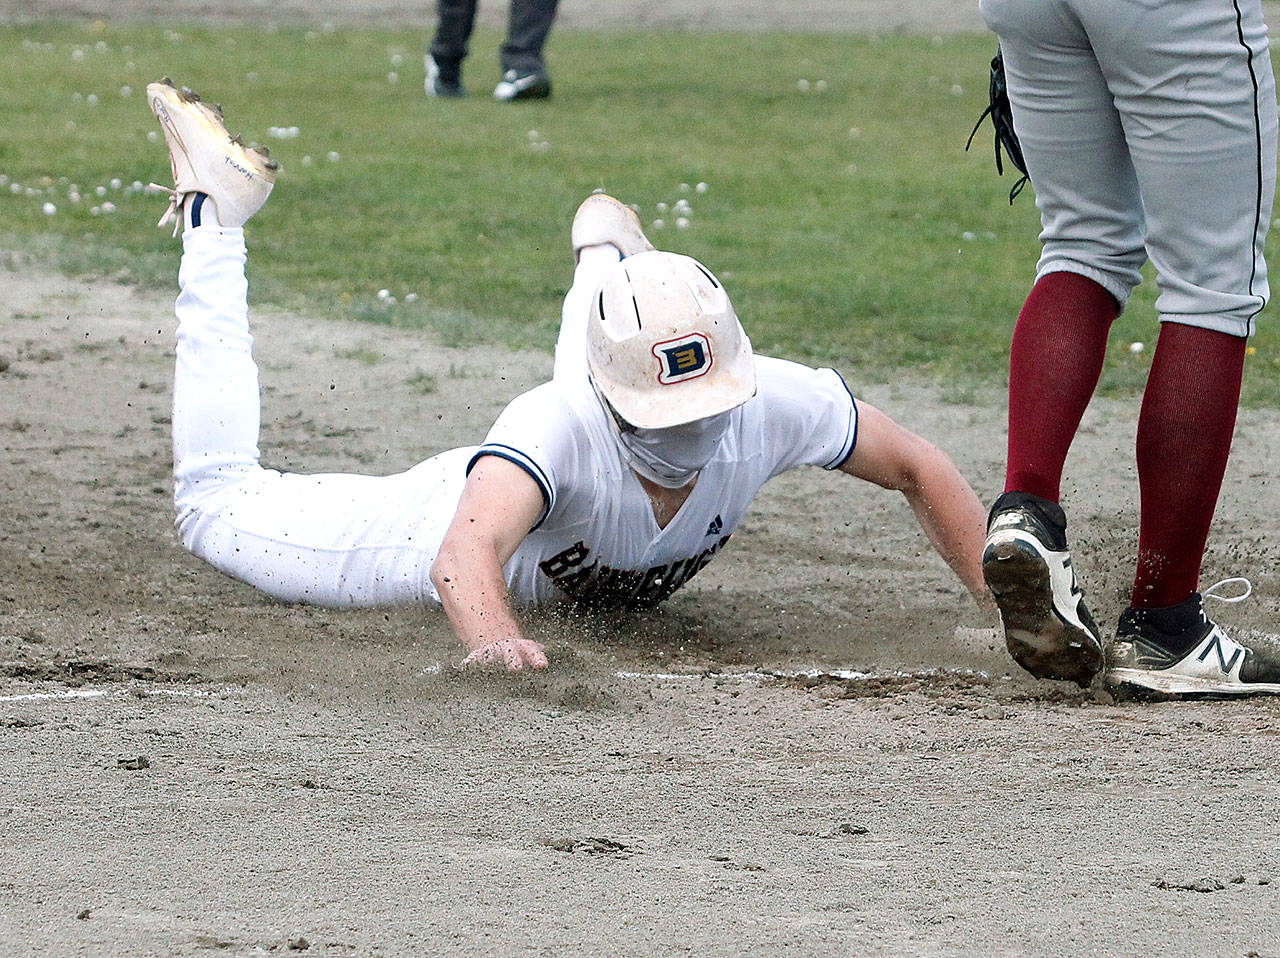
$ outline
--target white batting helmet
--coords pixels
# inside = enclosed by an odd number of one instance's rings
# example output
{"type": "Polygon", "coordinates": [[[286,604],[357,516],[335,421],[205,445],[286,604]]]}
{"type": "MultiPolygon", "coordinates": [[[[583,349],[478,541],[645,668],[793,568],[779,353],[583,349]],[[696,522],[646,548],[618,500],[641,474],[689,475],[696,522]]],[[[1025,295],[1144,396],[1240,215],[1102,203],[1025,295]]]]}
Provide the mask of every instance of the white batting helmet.
{"type": "Polygon", "coordinates": [[[633,254],[611,267],[591,305],[587,337],[588,368],[598,391],[626,422],[643,430],[672,427],[725,412],[747,401],[757,391],[752,347],[721,284],[703,265],[688,256],[653,250],[633,254]]]}

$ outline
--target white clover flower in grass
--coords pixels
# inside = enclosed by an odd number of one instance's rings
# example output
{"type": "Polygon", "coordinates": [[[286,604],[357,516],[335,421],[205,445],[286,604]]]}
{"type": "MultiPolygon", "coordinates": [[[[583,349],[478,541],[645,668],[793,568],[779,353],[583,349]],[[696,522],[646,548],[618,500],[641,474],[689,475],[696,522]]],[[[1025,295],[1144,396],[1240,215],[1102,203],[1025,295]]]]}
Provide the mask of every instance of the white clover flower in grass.
{"type": "Polygon", "coordinates": [[[106,214],[114,213],[117,208],[115,204],[109,201],[102,203],[101,209],[103,213],[106,214]]]}
{"type": "Polygon", "coordinates": [[[653,220],[651,225],[651,229],[656,230],[661,230],[665,228],[666,224],[664,220],[660,218],[653,220]]]}
{"type": "Polygon", "coordinates": [[[128,85],[123,85],[120,89],[119,93],[122,98],[129,98],[132,94],[132,87],[128,85]]]}
{"type": "Polygon", "coordinates": [[[110,189],[115,190],[119,190],[123,185],[122,179],[115,177],[109,181],[109,185],[110,189]]]}
{"type": "Polygon", "coordinates": [[[706,193],[709,188],[707,182],[698,182],[694,188],[696,193],[702,194],[706,193]]]}
{"type": "Polygon", "coordinates": [[[404,58],[401,54],[397,53],[391,56],[390,62],[393,67],[400,67],[403,63],[404,58]]]}
{"type": "Polygon", "coordinates": [[[394,84],[398,83],[399,77],[395,71],[391,71],[387,73],[386,79],[389,84],[394,84]]]}
{"type": "Polygon", "coordinates": [[[87,105],[92,107],[98,104],[99,100],[96,94],[91,93],[86,96],[85,101],[87,105]]]}
{"type": "Polygon", "coordinates": [[[385,301],[389,299],[391,295],[389,289],[383,288],[377,291],[377,298],[381,301],[385,301]]]}
{"type": "Polygon", "coordinates": [[[659,213],[664,214],[668,212],[669,208],[668,204],[665,202],[658,202],[656,205],[656,211],[659,213]]]}
{"type": "Polygon", "coordinates": [[[810,89],[810,80],[803,78],[797,79],[797,90],[802,93],[807,93],[810,89]]]}
{"type": "Polygon", "coordinates": [[[408,304],[416,302],[418,298],[418,294],[414,292],[410,292],[404,296],[404,302],[408,304]]]}
{"type": "Polygon", "coordinates": [[[690,184],[681,182],[678,187],[678,191],[682,193],[688,193],[690,190],[690,184]]]}
{"type": "Polygon", "coordinates": [[[158,141],[160,137],[160,133],[155,130],[151,130],[147,132],[147,137],[148,141],[153,143],[158,141]]]}
{"type": "Polygon", "coordinates": [[[326,158],[329,162],[334,163],[338,162],[340,159],[340,154],[336,151],[331,150],[326,154],[326,158]]]}
{"type": "Polygon", "coordinates": [[[50,216],[57,214],[57,206],[51,202],[44,202],[42,209],[43,213],[50,216]]]}
{"type": "Polygon", "coordinates": [[[1143,352],[1145,348],[1145,344],[1142,342],[1132,342],[1129,347],[1130,354],[1139,354],[1143,352]]]}
{"type": "Polygon", "coordinates": [[[690,225],[690,220],[685,217],[679,217],[676,221],[676,227],[679,229],[687,229],[690,225]]]}

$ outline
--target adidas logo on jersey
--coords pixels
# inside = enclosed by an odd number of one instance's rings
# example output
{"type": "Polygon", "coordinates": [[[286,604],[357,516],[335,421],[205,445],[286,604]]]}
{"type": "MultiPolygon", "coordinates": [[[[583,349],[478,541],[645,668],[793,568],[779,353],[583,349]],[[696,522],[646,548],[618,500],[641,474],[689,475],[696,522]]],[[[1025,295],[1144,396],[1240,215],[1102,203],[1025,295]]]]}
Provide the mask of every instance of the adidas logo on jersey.
{"type": "Polygon", "coordinates": [[[718,513],[708,526],[705,535],[707,536],[718,535],[722,532],[723,526],[723,522],[721,517],[718,513]]]}

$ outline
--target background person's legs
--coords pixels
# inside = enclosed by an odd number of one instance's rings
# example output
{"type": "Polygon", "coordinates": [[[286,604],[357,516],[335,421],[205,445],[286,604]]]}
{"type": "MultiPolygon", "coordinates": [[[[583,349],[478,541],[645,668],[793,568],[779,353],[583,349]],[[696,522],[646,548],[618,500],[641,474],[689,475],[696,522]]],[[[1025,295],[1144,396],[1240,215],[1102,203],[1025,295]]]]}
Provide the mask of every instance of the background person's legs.
{"type": "Polygon", "coordinates": [[[477,0],[438,0],[438,25],[429,52],[447,79],[457,80],[461,64],[469,52],[469,40],[473,30],[477,7],[477,0]]]}
{"type": "Polygon", "coordinates": [[[517,74],[523,75],[545,70],[543,49],[557,10],[558,0],[511,0],[507,38],[500,51],[501,67],[504,73],[509,70],[515,70],[517,74]]]}

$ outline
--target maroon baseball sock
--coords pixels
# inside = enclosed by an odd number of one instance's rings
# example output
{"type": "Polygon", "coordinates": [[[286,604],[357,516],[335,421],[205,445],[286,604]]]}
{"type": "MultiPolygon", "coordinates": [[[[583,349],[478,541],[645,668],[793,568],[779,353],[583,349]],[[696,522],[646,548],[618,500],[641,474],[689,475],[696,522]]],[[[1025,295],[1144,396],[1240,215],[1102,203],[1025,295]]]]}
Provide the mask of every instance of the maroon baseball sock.
{"type": "Polygon", "coordinates": [[[1095,281],[1071,272],[1053,272],[1037,280],[1019,316],[1012,340],[1010,367],[1008,452],[1005,491],[1024,491],[1055,502],[1059,500],[1061,475],[1067,452],[1098,381],[1102,369],[1109,329],[1120,310],[1116,299],[1095,281]]]}
{"type": "Polygon", "coordinates": [[[1141,511],[1138,564],[1131,604],[1138,608],[1169,606],[1185,601],[1197,590],[1202,558],[1227,461],[1237,413],[1247,339],[1214,331],[1165,321],[1161,329],[1142,404],[1137,433],[1137,463],[1140,481],[1141,511]]]}

